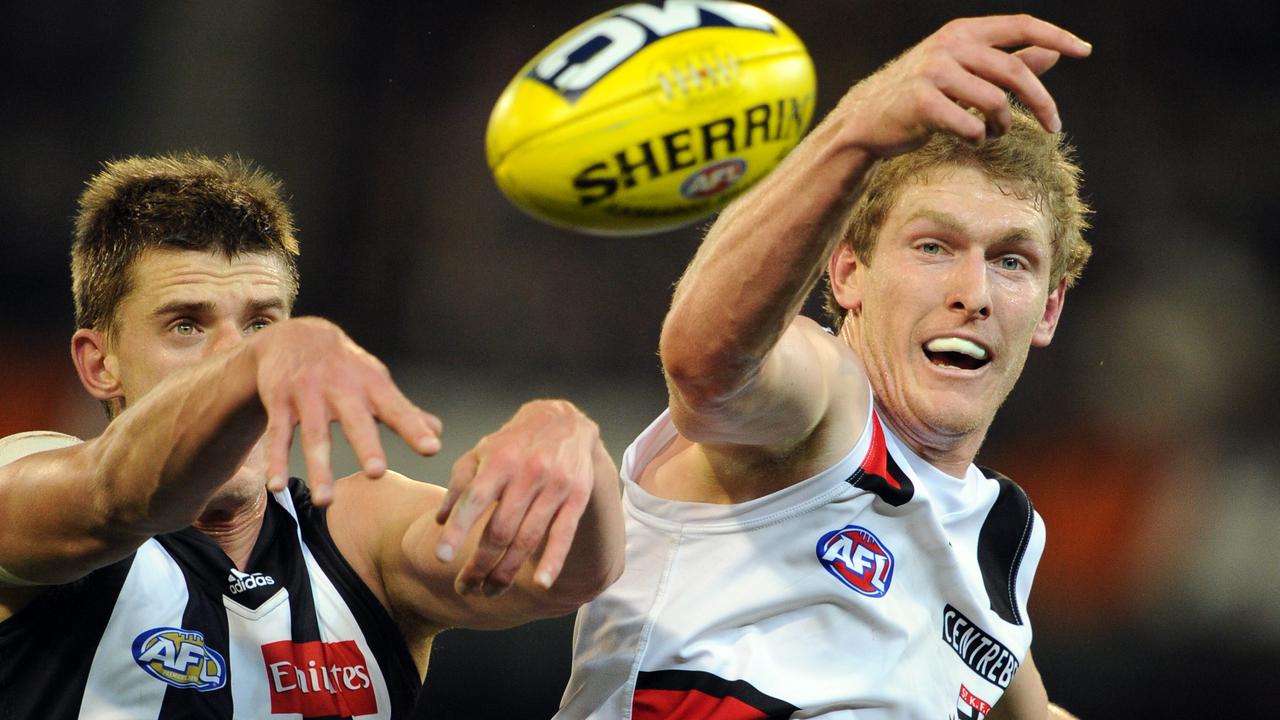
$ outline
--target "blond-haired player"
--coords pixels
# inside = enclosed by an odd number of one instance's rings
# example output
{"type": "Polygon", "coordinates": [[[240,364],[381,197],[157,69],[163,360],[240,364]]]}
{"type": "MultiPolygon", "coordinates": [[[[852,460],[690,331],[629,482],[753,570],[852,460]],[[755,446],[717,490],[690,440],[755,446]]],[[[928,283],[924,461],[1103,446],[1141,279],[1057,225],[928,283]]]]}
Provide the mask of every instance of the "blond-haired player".
{"type": "Polygon", "coordinates": [[[561,718],[765,717],[912,718],[1046,717],[1051,707],[1031,656],[1026,601],[1045,535],[1024,493],[1009,480],[972,464],[994,415],[1019,376],[1030,348],[1051,342],[1068,290],[1088,256],[1076,168],[1063,146],[1058,108],[1038,77],[1062,56],[1085,57],[1091,46],[1052,24],[1024,15],[954,20],[852,89],[774,172],[720,215],[679,283],[660,340],[670,408],[639,437],[623,458],[628,566],[619,582],[579,612],[573,674],[562,703],[561,718]],[[838,323],[833,333],[797,313],[825,270],[838,323]],[[1031,111],[1016,110],[1009,92],[1031,111]]]}

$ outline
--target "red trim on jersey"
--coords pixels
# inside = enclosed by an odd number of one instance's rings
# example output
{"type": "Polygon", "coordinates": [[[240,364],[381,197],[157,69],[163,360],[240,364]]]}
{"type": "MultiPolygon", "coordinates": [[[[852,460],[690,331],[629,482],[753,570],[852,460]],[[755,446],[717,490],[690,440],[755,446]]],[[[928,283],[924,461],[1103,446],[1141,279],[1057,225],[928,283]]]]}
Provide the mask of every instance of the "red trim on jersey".
{"type": "Polygon", "coordinates": [[[891,487],[896,490],[901,490],[902,486],[889,469],[889,461],[884,433],[877,413],[873,411],[872,416],[872,434],[871,445],[861,465],[862,470],[866,473],[880,477],[891,487]]]}
{"type": "Polygon", "coordinates": [[[634,694],[632,719],[637,720],[765,720],[768,716],[762,711],[734,697],[717,697],[695,690],[637,689],[634,694]]]}

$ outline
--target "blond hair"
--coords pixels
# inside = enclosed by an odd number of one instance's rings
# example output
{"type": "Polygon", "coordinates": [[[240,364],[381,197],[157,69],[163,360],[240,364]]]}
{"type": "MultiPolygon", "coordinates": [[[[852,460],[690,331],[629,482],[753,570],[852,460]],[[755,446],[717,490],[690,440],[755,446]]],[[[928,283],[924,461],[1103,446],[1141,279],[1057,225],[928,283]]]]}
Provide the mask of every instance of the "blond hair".
{"type": "MultiPolygon", "coordinates": [[[[931,173],[946,167],[976,167],[1007,193],[1033,200],[1050,221],[1052,254],[1050,268],[1050,289],[1065,279],[1068,286],[1074,286],[1093,250],[1082,234],[1089,226],[1090,209],[1079,195],[1081,170],[1075,160],[1075,151],[1060,133],[1047,133],[1027,110],[1014,105],[1012,128],[998,138],[974,146],[948,133],[936,132],[925,145],[913,151],[881,162],[870,175],[863,193],[854,207],[846,233],[841,242],[851,247],[861,262],[869,265],[881,225],[907,185],[931,181],[931,173]]],[[[825,309],[838,328],[847,311],[839,305],[828,285],[825,295],[825,309]]]]}

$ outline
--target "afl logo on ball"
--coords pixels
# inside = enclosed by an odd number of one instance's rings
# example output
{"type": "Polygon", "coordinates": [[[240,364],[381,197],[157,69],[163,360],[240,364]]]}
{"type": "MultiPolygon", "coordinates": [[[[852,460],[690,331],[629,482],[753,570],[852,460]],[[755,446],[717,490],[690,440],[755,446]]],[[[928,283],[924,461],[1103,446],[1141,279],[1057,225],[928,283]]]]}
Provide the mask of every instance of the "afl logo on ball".
{"type": "Polygon", "coordinates": [[[679,189],[682,196],[691,200],[706,198],[720,194],[735,184],[746,173],[746,162],[736,157],[709,164],[698,170],[683,181],[679,189]]]}
{"type": "Polygon", "coordinates": [[[888,591],[892,580],[894,561],[892,553],[872,532],[859,526],[848,525],[841,529],[829,532],[819,539],[816,548],[817,557],[830,574],[852,590],[869,597],[883,597],[888,591]]]}

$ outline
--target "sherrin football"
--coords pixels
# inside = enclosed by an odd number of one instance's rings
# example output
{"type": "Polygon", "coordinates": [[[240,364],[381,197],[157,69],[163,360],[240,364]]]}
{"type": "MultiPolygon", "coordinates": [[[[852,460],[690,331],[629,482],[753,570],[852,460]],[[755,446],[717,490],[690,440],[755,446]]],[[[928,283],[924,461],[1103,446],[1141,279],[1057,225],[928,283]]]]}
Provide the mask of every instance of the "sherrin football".
{"type": "Polygon", "coordinates": [[[800,39],[774,16],[752,5],[721,0],[669,0],[661,4],[629,4],[596,16],[561,36],[523,67],[499,97],[487,126],[486,148],[489,165],[501,191],[526,213],[549,223],[600,235],[637,235],[667,230],[709,217],[769,172],[802,137],[811,121],[816,100],[813,63],[800,39]]]}

